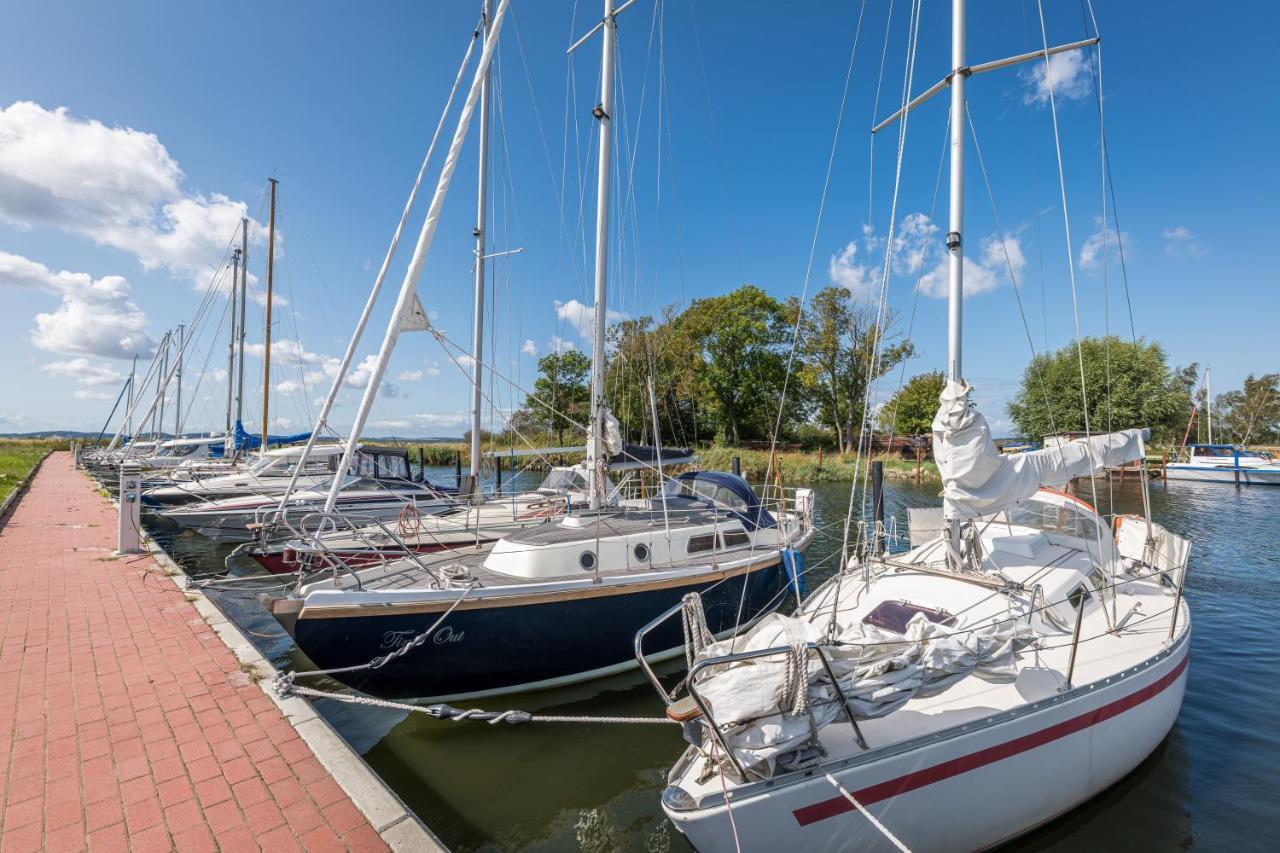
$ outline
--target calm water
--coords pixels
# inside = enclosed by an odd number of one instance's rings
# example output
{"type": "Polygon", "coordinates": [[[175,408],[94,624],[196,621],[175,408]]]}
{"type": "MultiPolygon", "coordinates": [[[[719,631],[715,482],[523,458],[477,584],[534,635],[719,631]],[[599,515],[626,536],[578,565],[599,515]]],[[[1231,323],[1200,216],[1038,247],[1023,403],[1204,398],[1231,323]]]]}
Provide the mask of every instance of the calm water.
{"type": "MultiPolygon", "coordinates": [[[[1280,832],[1280,810],[1274,806],[1276,768],[1280,766],[1280,626],[1271,613],[1280,597],[1280,488],[1173,482],[1152,488],[1154,518],[1194,542],[1187,594],[1193,613],[1193,660],[1184,708],[1171,734],[1153,756],[1126,779],[1077,811],[1012,845],[1008,850],[1076,850],[1273,849],[1280,832]]],[[[443,841],[457,851],[681,851],[689,848],[667,824],[658,805],[666,771],[684,748],[677,729],[657,726],[526,726],[511,728],[448,722],[321,701],[320,710],[443,841]]],[[[493,709],[516,708],[562,714],[661,715],[661,701],[638,674],[555,692],[490,699],[476,704],[493,709]]],[[[258,591],[216,590],[211,594],[282,669],[299,663],[291,642],[261,605],[258,595],[275,581],[263,577],[258,591]]],[[[809,565],[820,564],[810,585],[829,573],[848,496],[847,485],[818,486],[819,524],[831,525],[831,535],[820,535],[806,556],[809,565]]],[[[223,575],[227,551],[194,534],[157,530],[157,536],[192,576],[223,575]]],[[[885,508],[906,533],[905,507],[939,505],[935,489],[890,483],[885,508]]],[[[1140,512],[1140,496],[1133,482],[1114,489],[1115,511],[1140,512]]],[[[1111,500],[1100,483],[1102,508],[1111,500]]]]}

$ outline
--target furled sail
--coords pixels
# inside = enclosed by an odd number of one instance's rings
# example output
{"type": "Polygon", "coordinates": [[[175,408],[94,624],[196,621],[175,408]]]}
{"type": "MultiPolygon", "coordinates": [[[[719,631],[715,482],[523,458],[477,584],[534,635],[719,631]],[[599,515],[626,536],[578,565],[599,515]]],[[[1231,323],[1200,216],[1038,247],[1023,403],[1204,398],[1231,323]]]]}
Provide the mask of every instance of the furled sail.
{"type": "MultiPolygon", "coordinates": [[[[254,450],[259,448],[261,444],[261,436],[251,435],[245,430],[241,421],[237,420],[235,424],[234,445],[237,450],[254,450]]],[[[279,445],[290,444],[307,440],[311,436],[310,431],[293,435],[267,435],[268,445],[279,445]]]]}
{"type": "Polygon", "coordinates": [[[949,381],[940,396],[940,407],[933,422],[934,456],[944,483],[943,498],[948,517],[970,519],[1005,510],[1030,497],[1042,486],[1059,487],[1078,477],[1088,476],[1100,470],[1144,458],[1147,430],[1131,429],[1079,439],[1052,448],[1012,455],[1003,455],[996,449],[986,420],[968,400],[970,388],[966,383],[949,381]]]}

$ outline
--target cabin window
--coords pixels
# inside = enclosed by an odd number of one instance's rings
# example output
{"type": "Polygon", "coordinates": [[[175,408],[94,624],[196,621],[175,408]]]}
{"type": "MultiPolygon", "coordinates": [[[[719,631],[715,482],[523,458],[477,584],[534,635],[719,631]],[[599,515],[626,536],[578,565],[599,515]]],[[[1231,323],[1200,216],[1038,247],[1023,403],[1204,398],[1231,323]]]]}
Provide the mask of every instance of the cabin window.
{"type": "Polygon", "coordinates": [[[688,540],[687,549],[687,553],[692,554],[714,550],[716,546],[716,534],[712,533],[693,536],[688,540]]]}
{"type": "Polygon", "coordinates": [[[744,530],[738,528],[724,531],[722,535],[723,547],[727,549],[742,547],[750,544],[750,537],[744,530]]]}
{"type": "Polygon", "coordinates": [[[923,615],[929,621],[949,628],[956,623],[956,617],[941,609],[932,608],[905,601],[883,601],[862,618],[862,623],[870,625],[899,634],[905,634],[909,623],[917,614],[923,615]]]}
{"type": "Polygon", "coordinates": [[[1073,589],[1067,598],[1073,609],[1079,610],[1084,602],[1091,600],[1092,596],[1086,587],[1082,584],[1073,589]]]}
{"type": "Polygon", "coordinates": [[[396,455],[384,454],[376,457],[377,461],[377,476],[384,479],[408,479],[409,475],[406,457],[396,455]]]}

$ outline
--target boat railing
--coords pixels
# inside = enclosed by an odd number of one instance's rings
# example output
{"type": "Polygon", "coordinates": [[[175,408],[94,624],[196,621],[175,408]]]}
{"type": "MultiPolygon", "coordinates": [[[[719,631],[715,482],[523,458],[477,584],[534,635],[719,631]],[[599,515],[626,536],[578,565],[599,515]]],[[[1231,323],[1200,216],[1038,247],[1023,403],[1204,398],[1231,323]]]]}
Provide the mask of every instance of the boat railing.
{"type": "MultiPolygon", "coordinates": [[[[705,730],[709,732],[732,765],[739,778],[745,782],[748,777],[745,769],[734,753],[721,726],[716,722],[711,706],[697,690],[698,675],[705,670],[761,658],[804,653],[803,671],[807,671],[811,657],[815,655],[833,688],[859,747],[864,750],[869,748],[858,724],[856,714],[822,644],[809,642],[799,646],[779,646],[758,650],[738,652],[696,660],[697,651],[692,648],[686,621],[686,656],[693,662],[683,681],[672,691],[667,691],[647,660],[644,651],[644,641],[647,636],[678,613],[687,620],[689,611],[701,612],[701,597],[696,593],[690,593],[681,602],[665,611],[640,629],[635,635],[634,648],[637,660],[646,677],[659,693],[672,716],[680,686],[684,686],[697,709],[705,730]]],[[[808,700],[809,680],[803,677],[800,682],[808,700]]],[[[691,721],[692,716],[681,714],[682,722],[691,721]]],[[[779,706],[778,713],[784,713],[785,709],[779,706]]]]}
{"type": "MultiPolygon", "coordinates": [[[[331,567],[350,574],[359,589],[363,586],[358,570],[407,560],[443,586],[447,580],[431,566],[424,562],[420,553],[412,547],[381,518],[377,516],[314,510],[301,518],[294,534],[308,547],[308,555],[321,563],[316,570],[323,571],[331,567]],[[333,548],[323,537],[339,533],[349,536],[354,542],[355,547],[333,548]],[[354,568],[342,555],[342,551],[356,551],[368,557],[370,561],[354,568]]],[[[427,530],[427,535],[435,539],[434,534],[427,530]]]]}

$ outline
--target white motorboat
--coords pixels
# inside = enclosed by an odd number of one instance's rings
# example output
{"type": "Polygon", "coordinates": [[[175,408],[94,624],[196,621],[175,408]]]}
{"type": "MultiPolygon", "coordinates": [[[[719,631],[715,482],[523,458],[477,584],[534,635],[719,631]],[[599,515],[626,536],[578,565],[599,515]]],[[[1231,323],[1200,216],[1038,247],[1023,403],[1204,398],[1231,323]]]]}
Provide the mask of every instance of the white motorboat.
{"type": "Polygon", "coordinates": [[[1247,485],[1261,484],[1268,485],[1280,485],[1280,460],[1267,451],[1251,451],[1234,445],[1212,444],[1189,444],[1180,452],[1175,460],[1164,464],[1164,476],[1168,479],[1231,483],[1247,485]]]}
{"type": "Polygon", "coordinates": [[[158,517],[195,531],[217,542],[247,542],[254,539],[259,525],[290,519],[300,520],[323,509],[336,479],[337,483],[335,505],[341,512],[368,520],[394,520],[407,511],[424,515],[445,511],[457,506],[457,500],[426,480],[414,480],[410,475],[407,451],[400,449],[363,448],[356,452],[356,470],[340,477],[328,477],[309,490],[295,491],[284,500],[283,492],[272,495],[246,495],[174,507],[158,512],[158,517]]]}
{"type": "MultiPolygon", "coordinates": [[[[202,476],[197,474],[148,489],[143,495],[143,503],[154,506],[173,506],[246,495],[263,496],[278,496],[284,493],[302,457],[303,447],[286,447],[266,451],[241,470],[202,476]]],[[[332,477],[343,450],[342,445],[319,445],[313,449],[299,478],[299,486],[304,489],[313,488],[332,477]]]]}

